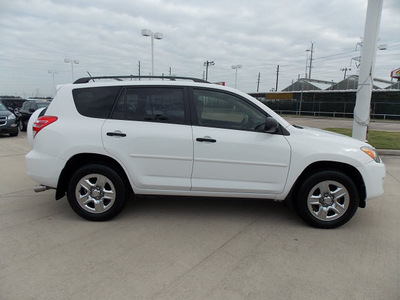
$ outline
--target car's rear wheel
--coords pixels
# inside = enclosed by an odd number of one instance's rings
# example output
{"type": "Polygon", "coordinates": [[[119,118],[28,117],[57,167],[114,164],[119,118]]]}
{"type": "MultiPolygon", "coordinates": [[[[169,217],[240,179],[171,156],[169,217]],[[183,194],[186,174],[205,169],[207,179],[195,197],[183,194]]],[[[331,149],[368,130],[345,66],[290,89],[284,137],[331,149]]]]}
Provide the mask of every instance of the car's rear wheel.
{"type": "Polygon", "coordinates": [[[332,170],[333,171],[321,171],[314,174],[305,180],[298,191],[297,198],[297,208],[299,214],[309,225],[320,228],[336,228],[348,222],[354,216],[359,204],[359,198],[356,186],[352,180],[345,174],[341,172],[332,170]]]}
{"type": "Polygon", "coordinates": [[[126,190],[121,176],[111,168],[107,166],[95,164],[83,166],[74,173],[69,182],[67,193],[67,197],[70,205],[75,212],[82,217],[88,220],[95,221],[105,221],[111,219],[117,215],[122,209],[126,200],[126,190]]]}

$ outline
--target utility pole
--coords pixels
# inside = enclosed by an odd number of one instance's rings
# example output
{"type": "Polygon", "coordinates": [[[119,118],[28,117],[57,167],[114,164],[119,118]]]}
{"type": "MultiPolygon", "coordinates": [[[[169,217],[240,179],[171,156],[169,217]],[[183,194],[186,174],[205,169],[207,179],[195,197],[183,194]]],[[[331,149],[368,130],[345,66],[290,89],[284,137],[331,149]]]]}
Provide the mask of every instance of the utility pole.
{"type": "Polygon", "coordinates": [[[307,79],[308,73],[308,66],[309,68],[308,64],[309,56],[309,52],[312,50],[308,49],[306,51],[306,58],[305,73],[305,79],[307,79]]]}
{"type": "Polygon", "coordinates": [[[312,67],[313,55],[314,49],[313,51],[313,46],[315,42],[311,42],[311,48],[310,53],[311,51],[310,58],[309,73],[309,74],[308,78],[311,79],[311,73],[312,67]]]}
{"type": "Polygon", "coordinates": [[[141,71],[141,63],[139,60],[138,65],[138,71],[139,79],[140,81],[141,71]]]}
{"type": "Polygon", "coordinates": [[[260,71],[258,75],[257,86],[257,92],[259,92],[260,76],[260,71]]]}
{"type": "Polygon", "coordinates": [[[363,45],[361,53],[360,70],[358,82],[358,90],[356,96],[356,104],[354,110],[354,116],[352,137],[359,140],[364,141],[366,140],[367,131],[370,119],[371,98],[373,86],[373,77],[379,32],[382,10],[383,0],[368,0],[367,15],[365,24],[363,45]]]}
{"type": "Polygon", "coordinates": [[[349,68],[345,67],[347,68],[342,68],[339,70],[344,71],[344,75],[343,80],[347,78],[346,77],[347,71],[351,71],[351,68],[349,68]]]}
{"type": "Polygon", "coordinates": [[[278,87],[279,75],[279,65],[277,65],[276,81],[276,86],[275,91],[277,92],[278,91],[278,87]]]}
{"type": "Polygon", "coordinates": [[[169,75],[172,76],[172,68],[170,66],[169,71],[169,75]]]}
{"type": "Polygon", "coordinates": [[[206,66],[206,74],[205,79],[207,82],[208,78],[208,67],[211,66],[215,65],[215,62],[214,61],[210,61],[206,60],[208,61],[204,62],[204,66],[206,66]]]}

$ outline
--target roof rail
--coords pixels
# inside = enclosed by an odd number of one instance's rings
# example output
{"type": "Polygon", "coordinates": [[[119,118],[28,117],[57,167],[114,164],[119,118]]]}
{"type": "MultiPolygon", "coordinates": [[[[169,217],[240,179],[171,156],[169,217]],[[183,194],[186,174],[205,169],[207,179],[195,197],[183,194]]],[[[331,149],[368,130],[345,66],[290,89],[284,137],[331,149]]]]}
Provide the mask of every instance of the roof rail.
{"type": "Polygon", "coordinates": [[[123,81],[123,79],[139,79],[145,78],[168,79],[172,81],[177,80],[192,80],[193,82],[204,83],[211,83],[209,82],[201,79],[189,77],[169,76],[142,76],[130,75],[126,76],[103,76],[87,77],[83,77],[78,79],[73,83],[76,84],[88,83],[92,80],[101,79],[113,79],[119,81],[123,81]]]}

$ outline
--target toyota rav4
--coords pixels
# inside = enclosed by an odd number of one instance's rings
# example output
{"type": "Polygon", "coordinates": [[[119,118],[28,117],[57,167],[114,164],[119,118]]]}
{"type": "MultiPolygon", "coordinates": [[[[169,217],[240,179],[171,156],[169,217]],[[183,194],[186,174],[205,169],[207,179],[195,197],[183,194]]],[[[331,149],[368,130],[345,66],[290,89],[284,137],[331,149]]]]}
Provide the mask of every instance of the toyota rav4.
{"type": "Polygon", "coordinates": [[[48,108],[36,111],[30,119],[28,133],[32,149],[26,156],[27,174],[40,184],[34,190],[56,189],[55,198],[60,199],[66,195],[72,209],[83,218],[96,221],[110,220],[120,212],[129,195],[160,195],[259,198],[293,202],[296,211],[310,225],[322,228],[333,228],[342,225],[352,218],[358,207],[366,207],[366,200],[382,195],[385,167],[374,149],[366,143],[347,137],[320,130],[293,126],[262,103],[248,95],[234,89],[208,83],[201,80],[175,77],[158,80],[139,80],[134,76],[83,78],[59,88],[55,97],[48,108]]]}

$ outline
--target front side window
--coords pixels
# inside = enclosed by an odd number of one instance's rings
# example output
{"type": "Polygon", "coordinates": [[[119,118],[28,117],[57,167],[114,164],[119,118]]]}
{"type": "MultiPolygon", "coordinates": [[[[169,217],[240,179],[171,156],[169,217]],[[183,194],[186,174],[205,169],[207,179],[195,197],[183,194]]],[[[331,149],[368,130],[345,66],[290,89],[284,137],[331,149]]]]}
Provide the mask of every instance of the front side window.
{"type": "Polygon", "coordinates": [[[164,123],[185,124],[184,93],[182,88],[145,87],[141,87],[139,88],[128,88],[122,93],[112,114],[112,119],[123,119],[135,121],[166,122],[164,123]]]}
{"type": "Polygon", "coordinates": [[[194,98],[198,122],[199,126],[217,127],[222,128],[244,130],[256,131],[262,127],[266,120],[266,115],[256,108],[241,98],[234,95],[218,91],[206,90],[199,89],[194,91],[194,98]]]}

